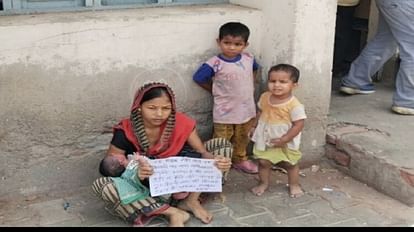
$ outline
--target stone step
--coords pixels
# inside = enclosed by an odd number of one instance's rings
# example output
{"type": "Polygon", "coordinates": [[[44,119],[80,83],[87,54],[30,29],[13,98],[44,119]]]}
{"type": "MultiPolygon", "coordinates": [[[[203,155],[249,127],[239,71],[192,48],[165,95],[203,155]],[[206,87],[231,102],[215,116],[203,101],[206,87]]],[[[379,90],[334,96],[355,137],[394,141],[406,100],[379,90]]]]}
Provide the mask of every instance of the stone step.
{"type": "Polygon", "coordinates": [[[328,125],[326,139],[327,143],[325,148],[326,156],[332,163],[337,168],[346,174],[374,188],[378,191],[383,193],[411,207],[414,207],[414,164],[410,163],[403,163],[394,159],[401,150],[393,144],[389,134],[360,124],[340,122],[328,125]]]}

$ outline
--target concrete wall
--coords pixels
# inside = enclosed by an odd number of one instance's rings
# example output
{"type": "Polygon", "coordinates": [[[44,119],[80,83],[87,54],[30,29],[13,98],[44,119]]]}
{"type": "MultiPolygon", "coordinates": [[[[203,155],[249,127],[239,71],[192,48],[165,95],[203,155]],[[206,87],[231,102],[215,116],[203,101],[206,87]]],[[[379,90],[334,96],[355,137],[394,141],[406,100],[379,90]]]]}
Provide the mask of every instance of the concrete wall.
{"type": "MultiPolygon", "coordinates": [[[[50,196],[87,187],[99,175],[97,169],[98,163],[109,143],[111,136],[111,127],[121,118],[128,115],[132,96],[135,89],[147,80],[165,80],[176,90],[178,107],[197,119],[199,132],[205,139],[211,135],[211,96],[192,82],[191,75],[200,64],[218,51],[215,43],[218,27],[226,21],[241,21],[250,27],[251,33],[249,50],[255,54],[265,73],[271,65],[282,62],[290,62],[302,70],[301,87],[296,93],[307,107],[308,118],[303,139],[304,162],[315,162],[322,156],[330,89],[330,76],[336,3],[330,1],[280,0],[245,1],[239,0],[231,3],[247,6],[225,5],[172,7],[69,13],[58,13],[12,16],[0,16],[0,102],[0,199],[27,197],[38,194],[50,196]]],[[[262,90],[265,79],[261,81],[262,90]]]]}
{"type": "Polygon", "coordinates": [[[327,0],[298,0],[294,1],[286,0],[277,0],[279,1],[265,0],[252,1],[244,0],[231,0],[232,3],[238,4],[255,8],[262,10],[263,14],[263,34],[261,38],[262,44],[262,63],[264,67],[263,74],[262,83],[265,83],[267,70],[273,65],[279,63],[289,63],[294,65],[300,69],[301,75],[299,82],[299,87],[295,93],[305,106],[308,117],[305,123],[305,128],[302,139],[302,144],[301,148],[304,154],[302,161],[301,159],[302,166],[306,166],[313,162],[319,160],[323,151],[322,147],[325,143],[326,123],[326,119],[329,108],[331,85],[331,73],[333,53],[333,47],[336,11],[337,6],[335,1],[327,0]]]}
{"type": "Polygon", "coordinates": [[[1,185],[8,188],[0,188],[0,197],[24,195],[25,196],[45,192],[63,191],[89,185],[98,175],[97,164],[109,145],[111,128],[120,118],[128,116],[134,90],[147,80],[164,80],[171,84],[176,93],[180,110],[188,112],[199,121],[198,128],[203,137],[209,137],[211,129],[211,96],[192,82],[192,73],[208,58],[218,52],[215,41],[219,26],[224,22],[232,20],[242,21],[252,29],[249,50],[260,56],[260,26],[262,14],[259,10],[229,5],[219,6],[177,7],[86,12],[7,16],[1,16],[0,23],[0,64],[0,169],[1,185]]]}

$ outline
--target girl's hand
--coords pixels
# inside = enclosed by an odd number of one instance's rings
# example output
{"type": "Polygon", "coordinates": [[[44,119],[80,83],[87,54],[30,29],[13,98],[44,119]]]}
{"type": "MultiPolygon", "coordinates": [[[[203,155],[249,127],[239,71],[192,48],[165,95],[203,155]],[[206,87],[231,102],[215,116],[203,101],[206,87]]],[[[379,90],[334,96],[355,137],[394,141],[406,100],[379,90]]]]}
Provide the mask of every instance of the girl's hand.
{"type": "Polygon", "coordinates": [[[273,139],[270,140],[270,143],[271,147],[277,147],[282,148],[286,146],[288,141],[284,141],[286,140],[282,137],[281,138],[273,139]]]}
{"type": "Polygon", "coordinates": [[[228,171],[229,171],[231,167],[231,163],[232,164],[230,159],[228,158],[226,158],[222,156],[217,156],[219,157],[215,157],[215,164],[218,169],[223,172],[228,171]]]}
{"type": "Polygon", "coordinates": [[[153,169],[152,167],[146,159],[142,156],[138,156],[137,160],[139,164],[138,167],[138,176],[140,180],[143,180],[150,177],[153,173],[153,169]]]}

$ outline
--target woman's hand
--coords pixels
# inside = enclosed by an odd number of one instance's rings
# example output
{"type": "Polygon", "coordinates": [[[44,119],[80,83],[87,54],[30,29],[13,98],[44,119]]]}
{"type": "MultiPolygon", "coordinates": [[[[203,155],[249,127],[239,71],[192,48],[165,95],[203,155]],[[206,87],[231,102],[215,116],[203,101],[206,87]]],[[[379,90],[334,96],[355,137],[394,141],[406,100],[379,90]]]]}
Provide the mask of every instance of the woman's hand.
{"type": "Polygon", "coordinates": [[[139,164],[138,167],[138,176],[140,180],[143,180],[150,177],[153,173],[153,169],[149,162],[142,156],[138,156],[137,160],[139,164]]]}
{"type": "Polygon", "coordinates": [[[218,169],[223,172],[229,171],[231,167],[231,160],[222,156],[219,156],[214,158],[215,160],[215,164],[218,169]]]}
{"type": "Polygon", "coordinates": [[[213,159],[214,157],[214,156],[211,152],[205,151],[200,152],[201,154],[201,158],[208,159],[213,159]]]}

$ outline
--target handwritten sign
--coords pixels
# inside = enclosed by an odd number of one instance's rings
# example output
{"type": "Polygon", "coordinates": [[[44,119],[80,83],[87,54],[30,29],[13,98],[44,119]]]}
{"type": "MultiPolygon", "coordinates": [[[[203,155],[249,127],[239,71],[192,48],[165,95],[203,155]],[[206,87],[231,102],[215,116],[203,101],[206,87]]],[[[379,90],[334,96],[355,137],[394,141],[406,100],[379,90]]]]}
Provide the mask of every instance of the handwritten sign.
{"type": "Polygon", "coordinates": [[[178,192],[222,192],[222,172],[214,166],[214,160],[210,159],[205,159],[182,157],[169,157],[171,158],[148,160],[154,169],[154,174],[150,176],[149,180],[150,184],[150,190],[151,196],[156,196],[178,192]]]}

